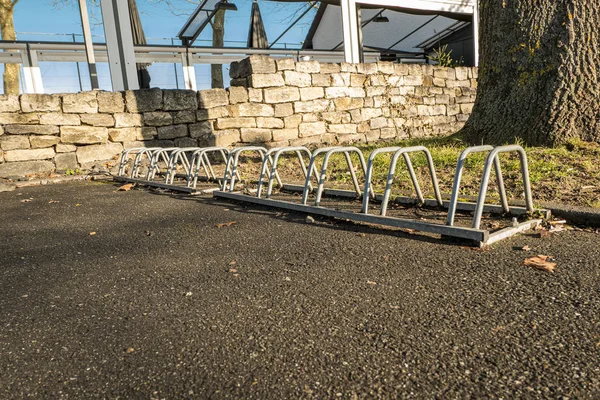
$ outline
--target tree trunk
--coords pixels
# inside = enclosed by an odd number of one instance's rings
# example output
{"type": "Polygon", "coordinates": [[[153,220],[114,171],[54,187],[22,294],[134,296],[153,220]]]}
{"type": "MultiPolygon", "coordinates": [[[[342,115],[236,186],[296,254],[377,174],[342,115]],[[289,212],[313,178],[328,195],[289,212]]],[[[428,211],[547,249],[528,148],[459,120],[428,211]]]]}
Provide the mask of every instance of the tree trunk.
{"type": "Polygon", "coordinates": [[[600,2],[593,0],[480,0],[480,64],[477,97],[473,111],[463,131],[467,139],[474,143],[502,144],[521,140],[528,145],[556,145],[575,138],[590,141],[600,142],[600,91],[598,75],[600,71],[600,52],[598,27],[600,23],[600,2]]]}
{"type": "MultiPolygon", "coordinates": [[[[216,12],[212,25],[213,33],[213,47],[224,47],[224,24],[225,10],[222,9],[216,12]]],[[[224,88],[222,65],[220,64],[211,64],[211,83],[212,88],[224,88]]]]}
{"type": "MultiPolygon", "coordinates": [[[[16,36],[14,24],[14,6],[17,1],[9,0],[0,0],[0,32],[3,40],[16,40],[16,36]]],[[[19,88],[19,64],[10,64],[6,63],[3,76],[4,89],[4,93],[18,95],[20,91],[19,88]]]]}

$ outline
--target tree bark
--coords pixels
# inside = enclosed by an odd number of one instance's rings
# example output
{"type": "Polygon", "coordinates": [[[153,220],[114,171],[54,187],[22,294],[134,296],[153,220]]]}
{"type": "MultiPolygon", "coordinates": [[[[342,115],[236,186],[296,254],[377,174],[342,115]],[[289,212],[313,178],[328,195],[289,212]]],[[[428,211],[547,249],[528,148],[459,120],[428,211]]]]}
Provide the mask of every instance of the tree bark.
{"type": "MultiPolygon", "coordinates": [[[[221,10],[217,11],[215,15],[212,23],[213,35],[213,47],[224,47],[224,30],[225,10],[221,10]]],[[[212,88],[224,88],[223,73],[221,64],[211,64],[211,84],[212,88]]]]}
{"type": "MultiPolygon", "coordinates": [[[[3,40],[16,40],[16,34],[14,24],[14,7],[18,0],[0,0],[0,32],[3,40]]],[[[3,77],[4,94],[11,94],[18,95],[20,91],[19,86],[19,64],[9,64],[7,63],[3,65],[5,66],[3,77]]]]}
{"type": "Polygon", "coordinates": [[[600,49],[599,45],[600,5],[599,1],[583,0],[480,0],[480,63],[477,96],[473,111],[463,130],[465,137],[473,143],[504,144],[520,140],[529,145],[557,145],[572,139],[600,142],[600,91],[598,74],[600,74],[600,49]]]}

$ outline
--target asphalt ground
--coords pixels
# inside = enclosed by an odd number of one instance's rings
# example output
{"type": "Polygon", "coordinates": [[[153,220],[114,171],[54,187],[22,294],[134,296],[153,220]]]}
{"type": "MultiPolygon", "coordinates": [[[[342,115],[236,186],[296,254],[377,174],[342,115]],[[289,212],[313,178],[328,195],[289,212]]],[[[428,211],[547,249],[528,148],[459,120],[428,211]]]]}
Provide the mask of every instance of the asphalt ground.
{"type": "Polygon", "coordinates": [[[566,230],[544,238],[521,234],[482,251],[425,236],[320,219],[307,225],[304,215],[204,198],[185,198],[143,190],[117,192],[114,184],[85,183],[23,188],[0,195],[0,398],[343,398],[591,398],[600,398],[600,234],[566,230]],[[538,254],[552,255],[558,264],[553,274],[521,265],[526,257],[538,254]]]}

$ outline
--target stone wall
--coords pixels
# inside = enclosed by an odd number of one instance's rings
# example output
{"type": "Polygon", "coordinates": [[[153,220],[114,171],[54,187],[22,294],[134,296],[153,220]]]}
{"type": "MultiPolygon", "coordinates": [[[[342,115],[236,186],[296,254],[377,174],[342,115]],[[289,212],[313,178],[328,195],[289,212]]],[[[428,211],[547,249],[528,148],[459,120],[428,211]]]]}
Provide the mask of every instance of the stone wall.
{"type": "Polygon", "coordinates": [[[369,142],[454,133],[462,126],[470,114],[475,97],[477,70],[473,68],[440,68],[431,66],[387,63],[359,64],[334,64],[311,61],[295,62],[291,59],[274,59],[262,56],[253,56],[231,66],[231,88],[199,91],[149,89],[137,91],[115,92],[92,91],[75,94],[0,96],[0,178],[15,177],[55,171],[86,170],[114,159],[125,148],[143,146],[180,146],[235,145],[247,143],[263,143],[269,146],[369,142]]]}

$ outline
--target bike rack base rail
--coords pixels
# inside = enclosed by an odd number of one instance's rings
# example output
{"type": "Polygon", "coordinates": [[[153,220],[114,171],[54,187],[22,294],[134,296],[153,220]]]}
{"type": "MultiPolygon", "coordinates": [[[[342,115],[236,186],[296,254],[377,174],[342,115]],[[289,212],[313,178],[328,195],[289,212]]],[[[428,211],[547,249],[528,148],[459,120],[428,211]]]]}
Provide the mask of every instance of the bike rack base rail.
{"type": "Polygon", "coordinates": [[[453,226],[393,217],[336,210],[320,206],[306,205],[279,200],[260,198],[238,192],[220,191],[213,191],[214,197],[290,210],[307,214],[318,215],[339,219],[398,228],[408,229],[471,241],[478,246],[482,246],[493,243],[520,232],[534,228],[542,223],[542,219],[536,219],[523,222],[511,227],[505,228],[495,232],[491,232],[487,230],[453,226]]]}
{"type": "MultiPolygon", "coordinates": [[[[218,187],[203,189],[199,189],[191,187],[182,186],[169,184],[163,183],[165,182],[150,181],[143,179],[133,178],[125,176],[114,176],[113,178],[115,181],[127,183],[133,183],[142,186],[146,186],[159,188],[173,191],[185,193],[191,195],[196,195],[209,194],[218,189],[218,187]]],[[[204,181],[208,181],[208,179],[200,179],[206,177],[201,177],[197,178],[204,181]]],[[[218,182],[218,183],[220,187],[220,182],[218,182]]]]}

